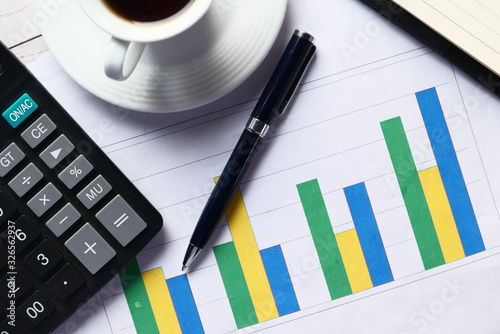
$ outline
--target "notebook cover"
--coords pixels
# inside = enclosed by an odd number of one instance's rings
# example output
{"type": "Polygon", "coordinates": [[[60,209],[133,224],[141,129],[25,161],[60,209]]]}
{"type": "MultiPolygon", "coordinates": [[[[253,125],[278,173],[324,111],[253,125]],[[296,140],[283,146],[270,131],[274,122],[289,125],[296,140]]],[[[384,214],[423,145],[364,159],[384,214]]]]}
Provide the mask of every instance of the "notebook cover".
{"type": "Polygon", "coordinates": [[[444,57],[463,71],[474,78],[489,90],[500,96],[500,77],[469,55],[408,12],[392,1],[390,0],[362,0],[383,15],[410,33],[444,57]]]}

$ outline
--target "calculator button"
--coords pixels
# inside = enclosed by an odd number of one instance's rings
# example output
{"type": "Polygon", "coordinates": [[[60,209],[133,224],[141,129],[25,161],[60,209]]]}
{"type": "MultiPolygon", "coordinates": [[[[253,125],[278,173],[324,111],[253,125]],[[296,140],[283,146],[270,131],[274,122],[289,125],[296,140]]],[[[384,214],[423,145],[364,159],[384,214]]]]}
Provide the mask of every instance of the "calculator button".
{"type": "Polygon", "coordinates": [[[37,146],[51,134],[57,127],[47,115],[45,113],[39,118],[31,125],[21,134],[22,137],[31,148],[35,148],[37,146]]]}
{"type": "Polygon", "coordinates": [[[7,302],[10,302],[10,300],[18,300],[22,298],[32,287],[32,283],[18,268],[14,268],[14,270],[8,272],[7,275],[0,280],[0,298],[7,302]]]}
{"type": "Polygon", "coordinates": [[[94,274],[98,271],[115,256],[116,252],[95,230],[88,222],[81,229],[65,242],[65,245],[82,264],[88,269],[91,274],[94,274]]]}
{"type": "Polygon", "coordinates": [[[74,267],[69,264],[65,264],[63,268],[56,273],[47,283],[48,287],[55,296],[61,300],[65,300],[79,288],[86,281],[83,277],[74,267]]]}
{"type": "Polygon", "coordinates": [[[2,234],[2,248],[5,250],[14,243],[16,255],[20,253],[32,243],[40,234],[39,230],[35,226],[26,216],[22,216],[14,222],[9,221],[9,225],[7,230],[2,234]]]}
{"type": "Polygon", "coordinates": [[[61,192],[51,183],[49,183],[37,194],[27,203],[34,213],[39,217],[41,216],[55,204],[62,196],[61,192]]]}
{"type": "Polygon", "coordinates": [[[112,188],[110,184],[106,181],[102,175],[97,176],[92,182],[79,193],[78,193],[77,197],[87,209],[91,208],[105,196],[112,188]]]}
{"type": "Polygon", "coordinates": [[[93,167],[91,163],[82,155],[80,155],[66,168],[59,174],[59,178],[70,190],[83,179],[87,175],[92,171],[93,167]]]}
{"type": "Polygon", "coordinates": [[[4,223],[14,214],[17,209],[16,205],[14,204],[4,192],[0,191],[0,226],[4,223]]]}
{"type": "Polygon", "coordinates": [[[24,195],[42,179],[43,175],[37,167],[31,162],[27,167],[20,172],[17,176],[8,183],[12,190],[20,197],[24,195]]]}
{"type": "Polygon", "coordinates": [[[74,207],[71,203],[68,203],[46,223],[47,227],[53,232],[56,237],[59,237],[81,217],[81,215],[74,207]]]}
{"type": "Polygon", "coordinates": [[[19,125],[31,114],[39,107],[34,100],[28,95],[30,94],[25,93],[2,114],[5,119],[10,124],[12,128],[16,128],[19,125]]]}
{"type": "Polygon", "coordinates": [[[25,155],[22,151],[15,143],[11,143],[7,148],[0,153],[0,177],[3,177],[19,163],[25,156],[25,155]]]}
{"type": "Polygon", "coordinates": [[[56,309],[54,306],[40,291],[36,291],[33,295],[28,298],[19,308],[18,312],[15,313],[19,315],[19,320],[27,324],[30,328],[34,328],[43,320],[56,309]]]}
{"type": "Polygon", "coordinates": [[[62,260],[62,256],[56,249],[48,240],[44,240],[31,252],[26,256],[25,261],[29,266],[31,271],[37,275],[38,277],[42,277],[50,271],[58,263],[62,260]]]}
{"type": "Polygon", "coordinates": [[[74,145],[69,141],[65,135],[61,135],[53,142],[40,154],[40,158],[44,161],[49,168],[53,168],[74,150],[74,145]]]}
{"type": "Polygon", "coordinates": [[[123,246],[125,246],[138,235],[141,231],[145,229],[147,225],[125,201],[120,195],[118,195],[100,211],[96,215],[96,217],[106,228],[120,243],[123,246]]]}

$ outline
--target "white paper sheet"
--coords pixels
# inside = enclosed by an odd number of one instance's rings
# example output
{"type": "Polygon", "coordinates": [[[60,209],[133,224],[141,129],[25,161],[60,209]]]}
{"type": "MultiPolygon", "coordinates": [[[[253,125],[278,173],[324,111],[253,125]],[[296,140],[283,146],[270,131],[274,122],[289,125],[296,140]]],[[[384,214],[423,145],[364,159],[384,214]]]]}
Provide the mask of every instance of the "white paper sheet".
{"type": "MultiPolygon", "coordinates": [[[[30,66],[37,76],[163,215],[164,229],[137,258],[142,273],[161,266],[166,279],[181,275],[181,262],[192,231],[214,184],[213,178],[219,175],[280,52],[295,28],[303,29],[316,37],[317,54],[285,115],[277,121],[240,188],[259,250],[280,244],[300,310],[296,312],[241,329],[237,327],[212,247],[232,240],[225,218],[206,248],[188,272],[187,277],[205,333],[498,333],[500,308],[500,222],[498,208],[500,201],[500,101],[437,55],[357,1],[324,0],[312,2],[290,0],[286,21],[275,47],[259,70],[241,87],[219,101],[198,109],[177,114],[144,114],[121,109],[93,97],[71,80],[49,54],[30,66]],[[393,117],[401,117],[418,171],[436,164],[415,98],[415,93],[436,86],[486,249],[480,253],[428,270],[424,269],[379,123],[393,117]],[[395,281],[336,299],[331,299],[296,185],[312,179],[318,179],[334,232],[339,233],[354,227],[342,189],[360,182],[365,183],[395,281]]],[[[121,284],[117,277],[63,325],[55,333],[137,333],[121,284]]]]}

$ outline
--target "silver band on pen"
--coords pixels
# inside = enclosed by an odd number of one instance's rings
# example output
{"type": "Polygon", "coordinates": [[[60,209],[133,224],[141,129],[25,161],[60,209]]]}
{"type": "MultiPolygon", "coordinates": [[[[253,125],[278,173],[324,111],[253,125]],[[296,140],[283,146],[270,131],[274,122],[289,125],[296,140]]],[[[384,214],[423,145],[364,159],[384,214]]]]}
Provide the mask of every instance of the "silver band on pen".
{"type": "Polygon", "coordinates": [[[265,123],[254,117],[247,122],[246,129],[258,135],[262,138],[266,135],[270,127],[269,125],[265,123]]]}

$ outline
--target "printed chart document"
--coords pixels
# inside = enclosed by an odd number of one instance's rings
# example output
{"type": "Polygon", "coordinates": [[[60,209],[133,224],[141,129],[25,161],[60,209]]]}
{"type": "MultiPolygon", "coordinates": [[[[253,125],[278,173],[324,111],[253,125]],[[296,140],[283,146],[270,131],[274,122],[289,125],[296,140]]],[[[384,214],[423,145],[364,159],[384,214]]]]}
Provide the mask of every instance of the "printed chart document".
{"type": "Polygon", "coordinates": [[[370,8],[357,1],[317,0],[312,7],[309,2],[290,0],[287,17],[276,45],[256,74],[225,98],[195,110],[171,114],[149,114],[125,110],[95,98],[70,79],[49,54],[32,65],[32,70],[132,181],[160,211],[164,219],[164,230],[118,275],[55,333],[233,333],[490,333],[499,332],[500,262],[500,101],[432,51],[384,19],[370,8]],[[286,114],[278,119],[209,244],[186,273],[181,271],[181,263],[192,232],[215,182],[228,158],[277,59],[295,28],[303,29],[316,37],[317,53],[286,114]]]}
{"type": "Polygon", "coordinates": [[[500,2],[495,0],[392,0],[443,36],[480,62],[498,75],[500,75],[500,2]]]}

